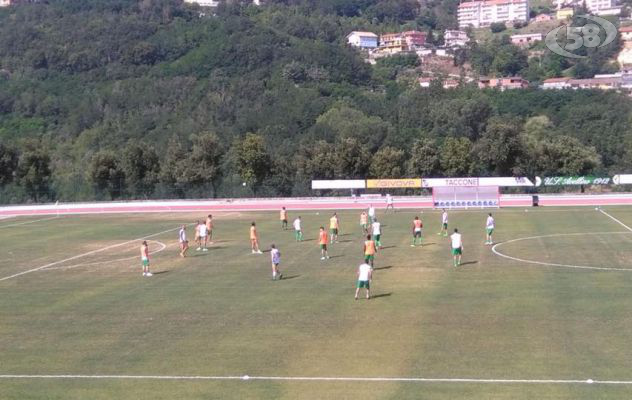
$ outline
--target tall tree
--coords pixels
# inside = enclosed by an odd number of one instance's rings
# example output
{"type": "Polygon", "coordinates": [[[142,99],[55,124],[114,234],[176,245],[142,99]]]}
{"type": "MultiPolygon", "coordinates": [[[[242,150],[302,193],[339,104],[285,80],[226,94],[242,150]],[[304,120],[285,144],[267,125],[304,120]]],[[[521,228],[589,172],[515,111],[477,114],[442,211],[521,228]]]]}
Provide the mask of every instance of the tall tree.
{"type": "Polygon", "coordinates": [[[187,180],[191,184],[201,185],[206,182],[210,183],[213,189],[214,197],[216,194],[216,184],[223,175],[222,162],[225,151],[218,136],[214,133],[208,132],[191,136],[192,147],[188,162],[189,166],[193,170],[189,171],[187,180]]]}
{"type": "Polygon", "coordinates": [[[355,138],[346,138],[338,141],[335,145],[334,171],[337,178],[344,179],[360,179],[365,177],[368,172],[370,161],[370,154],[367,148],[363,145],[359,139],[355,138]]]}
{"type": "Polygon", "coordinates": [[[110,151],[101,151],[92,157],[87,173],[87,180],[93,184],[95,189],[99,193],[107,193],[110,199],[116,199],[122,196],[124,189],[125,179],[125,175],[115,154],[110,151]]]}
{"type": "Polygon", "coordinates": [[[520,173],[516,163],[521,158],[524,151],[524,145],[521,140],[521,127],[518,121],[497,117],[493,117],[489,122],[484,133],[475,146],[474,151],[483,169],[482,173],[490,173],[497,176],[509,176],[520,173]]]}
{"type": "Polygon", "coordinates": [[[406,170],[408,175],[414,177],[431,177],[439,174],[440,167],[439,150],[434,140],[426,139],[419,139],[414,141],[410,151],[410,155],[406,165],[406,170]]]}
{"type": "Polygon", "coordinates": [[[272,164],[270,156],[266,150],[264,138],[260,135],[249,133],[241,140],[237,141],[235,145],[237,170],[242,179],[250,186],[256,195],[265,178],[269,175],[272,164]]]}
{"type": "Polygon", "coordinates": [[[51,171],[51,160],[49,155],[44,146],[39,142],[29,142],[20,155],[16,173],[18,184],[23,187],[30,198],[36,201],[43,199],[50,199],[53,197],[51,191],[50,184],[52,172],[51,171]]]}
{"type": "Polygon", "coordinates": [[[17,149],[14,147],[0,142],[0,186],[3,186],[7,184],[12,182],[15,176],[16,170],[18,165],[19,155],[17,149]]]}
{"type": "Polygon", "coordinates": [[[399,178],[403,176],[404,172],[404,167],[406,156],[405,152],[390,146],[380,148],[373,156],[369,168],[369,175],[374,178],[399,178]]]}
{"type": "Polygon", "coordinates": [[[473,164],[472,155],[472,142],[468,139],[464,137],[459,138],[447,138],[441,147],[440,154],[440,162],[443,172],[447,176],[453,176],[457,177],[469,175],[472,171],[473,164]]]}
{"type": "Polygon", "coordinates": [[[134,197],[151,195],[159,178],[160,166],[158,156],[153,148],[133,143],[127,146],[123,151],[121,159],[121,167],[125,177],[127,188],[134,197]]]}

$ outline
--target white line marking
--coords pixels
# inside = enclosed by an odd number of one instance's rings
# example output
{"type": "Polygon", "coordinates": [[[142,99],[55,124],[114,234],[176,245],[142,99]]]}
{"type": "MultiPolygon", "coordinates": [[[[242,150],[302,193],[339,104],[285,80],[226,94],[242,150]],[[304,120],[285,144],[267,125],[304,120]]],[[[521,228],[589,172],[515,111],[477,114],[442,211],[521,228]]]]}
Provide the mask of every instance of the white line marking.
{"type": "Polygon", "coordinates": [[[83,257],[101,252],[107,250],[118,247],[126,245],[137,241],[151,238],[166,233],[181,229],[178,227],[142,237],[106,247],[88,252],[58,261],[47,264],[46,265],[30,269],[25,271],[1,278],[0,277],[0,282],[17,277],[23,275],[34,272],[70,261],[83,257]]]}
{"type": "Polygon", "coordinates": [[[608,213],[603,210],[604,209],[599,208],[599,211],[603,214],[607,216],[628,230],[632,232],[632,228],[631,228],[618,219],[614,217],[608,213]]]}
{"type": "MultiPolygon", "coordinates": [[[[136,256],[130,256],[132,257],[119,258],[119,259],[99,261],[95,262],[78,264],[67,266],[62,266],[52,267],[41,269],[44,271],[65,270],[83,267],[98,265],[109,263],[115,263],[123,261],[131,260],[139,258],[136,256]]],[[[160,247],[159,249],[151,251],[151,255],[154,255],[166,249],[168,246],[163,243],[159,241],[151,240],[147,241],[150,242],[157,243],[160,247]]]]}
{"type": "Polygon", "coordinates": [[[56,217],[52,217],[41,219],[28,221],[20,223],[16,223],[7,225],[4,225],[0,226],[0,229],[30,224],[38,222],[48,221],[49,220],[57,219],[60,217],[58,216],[54,216],[56,217]]]}
{"type": "Polygon", "coordinates": [[[543,262],[518,258],[507,255],[500,252],[496,249],[501,245],[519,241],[553,237],[568,236],[602,235],[623,234],[629,234],[629,232],[603,232],[599,233],[565,233],[545,235],[526,237],[513,239],[495,244],[492,248],[492,252],[497,255],[511,260],[521,262],[545,266],[560,267],[578,269],[600,270],[632,272],[632,268],[597,267],[562,264],[543,262]]]}
{"type": "Polygon", "coordinates": [[[632,381],[616,380],[570,379],[496,379],[474,378],[434,378],[412,377],[315,377],[267,376],[186,376],[154,375],[37,375],[15,374],[0,375],[0,379],[88,379],[97,380],[101,379],[108,380],[229,380],[291,381],[334,381],[357,382],[406,382],[429,383],[453,383],[518,384],[586,384],[621,385],[632,385],[632,381]]]}

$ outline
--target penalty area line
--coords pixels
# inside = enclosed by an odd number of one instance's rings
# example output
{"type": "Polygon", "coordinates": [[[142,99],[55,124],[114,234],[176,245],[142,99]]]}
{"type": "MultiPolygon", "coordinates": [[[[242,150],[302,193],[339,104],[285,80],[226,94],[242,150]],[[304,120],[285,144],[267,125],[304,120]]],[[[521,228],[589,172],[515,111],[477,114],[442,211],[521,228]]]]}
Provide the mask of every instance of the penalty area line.
{"type": "Polygon", "coordinates": [[[56,217],[52,217],[34,220],[18,223],[16,223],[5,225],[0,226],[0,229],[25,225],[51,220],[61,218],[58,216],[54,216],[56,217]]]}
{"type": "Polygon", "coordinates": [[[84,253],[68,258],[24,271],[8,276],[0,278],[0,282],[44,269],[58,265],[63,263],[81,258],[90,255],[102,252],[110,249],[119,247],[138,241],[147,239],[180,229],[180,227],[176,227],[178,228],[173,228],[156,233],[148,235],[121,243],[104,247],[100,249],[95,250],[84,253]]]}
{"type": "Polygon", "coordinates": [[[474,378],[434,378],[412,377],[318,377],[300,376],[296,377],[286,376],[218,376],[138,375],[73,375],[69,374],[57,375],[0,374],[0,379],[49,379],[106,380],[156,380],[189,381],[202,380],[213,381],[232,380],[285,381],[315,381],[330,382],[334,381],[345,382],[400,382],[423,383],[461,383],[484,384],[562,384],[566,385],[587,384],[616,385],[632,385],[632,381],[618,380],[568,379],[496,379],[474,378]]]}
{"type": "Polygon", "coordinates": [[[604,209],[599,208],[599,210],[600,212],[608,217],[622,226],[627,229],[627,230],[632,232],[632,228],[631,228],[618,219],[603,210],[604,209]]]}

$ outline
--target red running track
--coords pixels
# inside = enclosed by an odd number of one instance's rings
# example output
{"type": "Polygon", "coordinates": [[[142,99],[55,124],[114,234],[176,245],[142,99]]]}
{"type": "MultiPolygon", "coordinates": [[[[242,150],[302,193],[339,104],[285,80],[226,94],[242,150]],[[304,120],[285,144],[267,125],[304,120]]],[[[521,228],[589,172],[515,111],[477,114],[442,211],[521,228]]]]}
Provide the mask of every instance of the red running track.
{"type": "MultiPolygon", "coordinates": [[[[268,199],[213,200],[157,201],[82,203],[54,204],[0,207],[0,216],[27,216],[84,214],[123,213],[207,212],[268,211],[275,211],[285,206],[288,210],[341,210],[366,209],[371,203],[378,209],[383,209],[386,204],[384,198],[352,198],[290,198],[268,199]]],[[[618,205],[632,205],[632,194],[603,195],[539,195],[539,204],[544,207],[555,206],[595,206],[618,205]]],[[[395,208],[404,209],[433,209],[432,197],[394,197],[395,208]]],[[[532,203],[532,196],[528,195],[502,195],[500,201],[501,207],[530,207],[532,203]]]]}

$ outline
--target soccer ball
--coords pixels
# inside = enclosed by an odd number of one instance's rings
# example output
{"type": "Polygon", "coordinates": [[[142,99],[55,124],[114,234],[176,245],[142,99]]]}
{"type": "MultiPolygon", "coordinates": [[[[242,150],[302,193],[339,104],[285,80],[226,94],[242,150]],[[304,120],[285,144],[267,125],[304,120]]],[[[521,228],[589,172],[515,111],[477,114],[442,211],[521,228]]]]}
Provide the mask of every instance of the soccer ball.
{"type": "Polygon", "coordinates": [[[243,186],[245,187],[247,184],[246,182],[243,182],[242,185],[243,186]]]}

